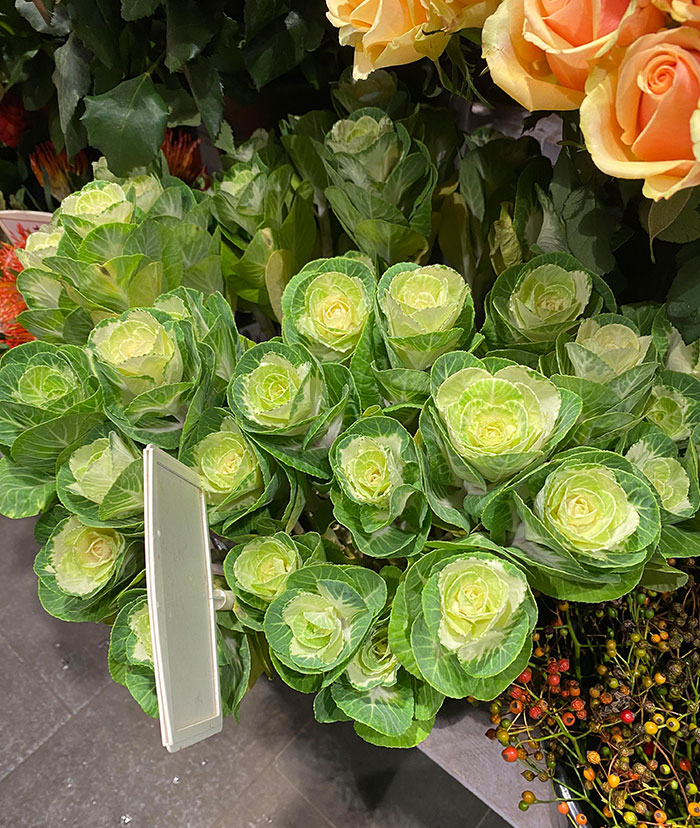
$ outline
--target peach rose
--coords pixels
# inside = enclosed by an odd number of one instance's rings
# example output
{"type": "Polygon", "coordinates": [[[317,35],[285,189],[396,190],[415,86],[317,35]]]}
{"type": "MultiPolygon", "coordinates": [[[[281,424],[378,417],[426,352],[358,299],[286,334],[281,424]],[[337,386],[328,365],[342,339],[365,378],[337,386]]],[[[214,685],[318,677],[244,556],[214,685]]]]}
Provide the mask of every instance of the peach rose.
{"type": "Polygon", "coordinates": [[[391,0],[327,0],[328,11],[327,16],[331,23],[339,29],[339,41],[341,45],[349,45],[355,47],[354,79],[363,79],[376,69],[411,63],[425,57],[437,59],[446,47],[451,34],[465,28],[482,25],[487,16],[495,10],[500,0],[391,0]]]}
{"type": "Polygon", "coordinates": [[[646,0],[527,0],[505,0],[486,22],[483,31],[483,53],[495,83],[529,110],[558,110],[577,109],[583,99],[585,84],[591,64],[617,44],[625,45],[646,33],[655,31],[664,25],[663,14],[646,0]]]}
{"type": "Polygon", "coordinates": [[[604,172],[619,178],[644,179],[644,195],[655,200],[668,198],[681,189],[700,185],[700,162],[695,158],[693,133],[700,92],[700,32],[694,28],[682,26],[642,37],[625,50],[619,48],[606,57],[592,72],[586,88],[587,93],[580,112],[580,120],[587,147],[596,165],[604,172]]]}
{"type": "Polygon", "coordinates": [[[682,23],[686,22],[694,24],[700,23],[700,0],[653,0],[654,4],[662,11],[670,15],[676,21],[682,23]]]}

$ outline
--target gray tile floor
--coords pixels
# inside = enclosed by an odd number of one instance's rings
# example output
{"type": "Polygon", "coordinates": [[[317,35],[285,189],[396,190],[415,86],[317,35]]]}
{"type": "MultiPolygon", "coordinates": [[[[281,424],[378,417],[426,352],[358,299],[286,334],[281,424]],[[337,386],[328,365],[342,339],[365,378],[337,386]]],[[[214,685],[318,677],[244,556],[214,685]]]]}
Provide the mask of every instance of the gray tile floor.
{"type": "Polygon", "coordinates": [[[0,825],[4,828],[108,828],[128,825],[132,828],[397,828],[505,828],[505,822],[419,751],[390,751],[363,744],[346,724],[318,725],[312,718],[310,698],[296,694],[278,682],[260,681],[242,703],[240,725],[227,719],[222,734],[171,756],[161,747],[157,723],[145,717],[125,689],[110,682],[106,664],[107,628],[91,624],[67,624],[51,618],[39,607],[32,564],[36,550],[30,521],[0,520],[0,825]]]}

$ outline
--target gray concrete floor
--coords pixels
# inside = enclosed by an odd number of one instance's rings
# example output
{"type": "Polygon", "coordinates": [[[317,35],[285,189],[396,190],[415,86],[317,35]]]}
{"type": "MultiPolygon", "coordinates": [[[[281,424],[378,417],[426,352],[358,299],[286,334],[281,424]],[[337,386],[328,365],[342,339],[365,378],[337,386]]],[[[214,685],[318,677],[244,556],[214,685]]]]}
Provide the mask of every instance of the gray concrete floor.
{"type": "Polygon", "coordinates": [[[367,828],[506,828],[504,821],[418,750],[392,751],[365,745],[346,724],[319,725],[312,719],[311,698],[293,692],[277,681],[260,680],[242,703],[240,724],[226,719],[222,734],[171,756],[161,747],[158,724],[145,716],[123,687],[111,683],[106,664],[108,628],[94,624],[68,624],[49,617],[39,606],[32,564],[37,548],[32,535],[33,521],[11,521],[0,517],[0,827],[5,828],[108,828],[128,825],[132,828],[367,828]]]}

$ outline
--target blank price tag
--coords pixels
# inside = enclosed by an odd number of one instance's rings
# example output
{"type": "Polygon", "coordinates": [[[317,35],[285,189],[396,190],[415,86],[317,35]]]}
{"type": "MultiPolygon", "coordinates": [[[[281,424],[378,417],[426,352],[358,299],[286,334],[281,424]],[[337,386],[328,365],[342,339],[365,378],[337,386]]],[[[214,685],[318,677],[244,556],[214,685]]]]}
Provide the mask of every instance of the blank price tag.
{"type": "Polygon", "coordinates": [[[192,744],[222,730],[222,718],[216,644],[215,612],[213,602],[209,537],[205,503],[195,472],[153,445],[148,445],[144,453],[146,577],[162,744],[171,752],[192,744]]]}

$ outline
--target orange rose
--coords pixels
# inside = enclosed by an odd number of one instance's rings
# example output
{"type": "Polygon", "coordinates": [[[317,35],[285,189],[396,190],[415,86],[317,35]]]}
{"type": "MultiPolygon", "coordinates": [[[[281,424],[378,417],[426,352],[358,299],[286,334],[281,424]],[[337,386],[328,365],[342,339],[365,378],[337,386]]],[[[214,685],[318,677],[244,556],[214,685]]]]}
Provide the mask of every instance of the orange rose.
{"type": "Polygon", "coordinates": [[[425,57],[436,59],[446,47],[451,34],[467,27],[481,26],[486,17],[494,11],[500,0],[401,0],[327,0],[328,11],[327,16],[331,23],[339,29],[339,44],[355,47],[354,78],[365,78],[374,70],[413,62],[425,57]]]}
{"type": "Polygon", "coordinates": [[[700,163],[695,156],[691,128],[700,98],[700,32],[687,25],[642,37],[625,50],[615,50],[592,71],[587,87],[587,95],[581,107],[581,126],[589,152],[597,166],[606,173],[619,178],[645,179],[644,194],[652,199],[668,198],[680,189],[700,185],[700,163]]]}
{"type": "Polygon", "coordinates": [[[700,0],[654,0],[655,5],[662,11],[670,15],[676,21],[682,23],[686,22],[694,24],[700,23],[700,0]]]}
{"type": "Polygon", "coordinates": [[[625,0],[505,0],[486,22],[483,31],[483,52],[495,83],[529,110],[543,109],[562,110],[577,108],[583,99],[585,84],[591,64],[617,44],[626,45],[645,33],[655,31],[663,25],[663,14],[651,3],[625,0]]]}

